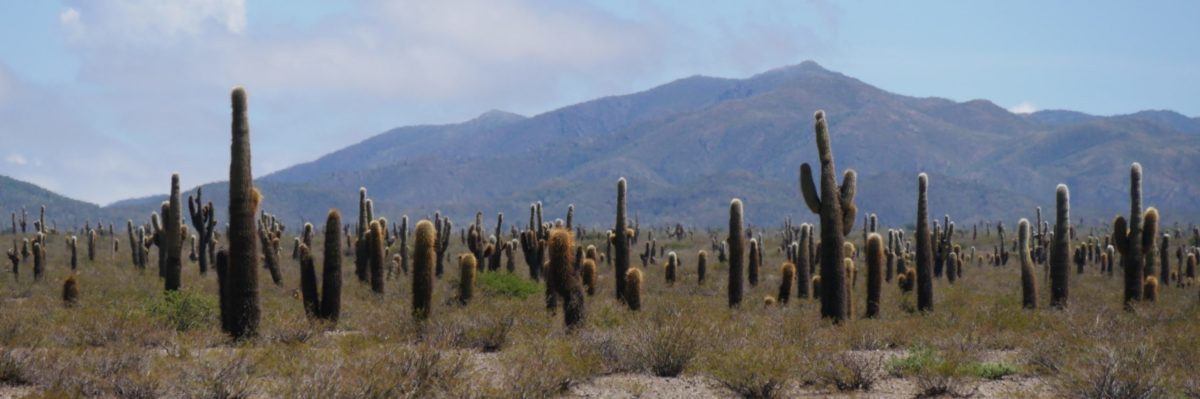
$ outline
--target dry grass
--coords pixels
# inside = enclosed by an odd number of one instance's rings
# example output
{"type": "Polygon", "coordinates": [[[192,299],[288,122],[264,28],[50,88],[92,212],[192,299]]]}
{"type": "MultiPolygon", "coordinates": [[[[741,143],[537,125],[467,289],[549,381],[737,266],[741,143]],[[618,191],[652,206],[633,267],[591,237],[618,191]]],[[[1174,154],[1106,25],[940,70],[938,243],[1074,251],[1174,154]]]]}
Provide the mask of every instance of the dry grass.
{"type": "MultiPolygon", "coordinates": [[[[19,282],[5,273],[0,288],[0,384],[32,387],[39,396],[197,397],[551,397],[598,376],[618,373],[705,378],[727,394],[749,397],[789,397],[800,391],[872,393],[888,380],[905,380],[914,388],[905,395],[971,395],[986,381],[1033,378],[1046,381],[1050,390],[1033,396],[1086,397],[1184,397],[1200,393],[1200,379],[1192,370],[1200,351],[1198,289],[1163,285],[1158,303],[1138,305],[1132,313],[1121,309],[1120,276],[1111,278],[1094,272],[1071,276],[1071,302],[1066,311],[1021,309],[1018,268],[966,265],[963,279],[953,285],[937,281],[935,312],[924,315],[904,311],[913,298],[902,296],[894,282],[885,285],[881,317],[834,326],[821,320],[814,300],[794,300],[786,306],[763,307],[760,300],[747,300],[738,311],[726,308],[724,293],[726,266],[710,256],[707,283],[696,285],[694,254],[709,243],[698,235],[692,242],[662,242],[684,258],[677,284],[666,285],[661,265],[647,267],[641,312],[632,312],[614,300],[612,266],[600,263],[596,296],[587,298],[586,325],[574,332],[563,329],[561,316],[546,313],[540,292],[522,297],[505,294],[506,289],[478,289],[478,299],[465,307],[453,300],[456,282],[451,273],[436,282],[433,318],[418,325],[409,316],[410,280],[402,275],[388,281],[384,296],[373,294],[347,270],[343,290],[342,321],[335,327],[307,322],[298,296],[299,274],[295,261],[283,257],[284,287],[274,286],[266,276],[260,280],[263,315],[261,337],[235,345],[224,336],[210,307],[216,297],[215,273],[200,277],[194,263],[185,263],[183,297],[164,298],[155,270],[155,250],[144,273],[131,266],[124,246],[114,262],[106,252],[93,264],[81,258],[79,304],[68,309],[59,298],[60,283],[69,275],[63,237],[52,235],[46,281],[34,284],[25,269],[19,282]],[[919,351],[934,360],[906,361],[919,351]]],[[[769,242],[760,283],[746,292],[746,299],[776,294],[782,257],[769,242]]],[[[865,283],[854,288],[855,303],[865,303],[865,283]]],[[[449,254],[466,252],[455,238],[449,254]]],[[[518,275],[525,277],[525,262],[518,260],[518,275]]],[[[603,243],[587,238],[580,245],[603,243]]]]}

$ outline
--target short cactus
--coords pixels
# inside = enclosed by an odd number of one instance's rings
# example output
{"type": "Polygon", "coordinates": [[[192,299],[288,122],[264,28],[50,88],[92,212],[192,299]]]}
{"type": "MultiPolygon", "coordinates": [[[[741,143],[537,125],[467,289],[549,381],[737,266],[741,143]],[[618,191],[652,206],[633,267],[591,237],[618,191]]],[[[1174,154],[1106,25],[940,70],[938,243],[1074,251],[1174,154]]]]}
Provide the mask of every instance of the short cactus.
{"type": "Polygon", "coordinates": [[[467,253],[459,256],[459,269],[458,300],[461,305],[468,305],[473,296],[476,278],[477,262],[474,255],[470,253],[467,253]]]}
{"type": "MultiPolygon", "coordinates": [[[[548,243],[549,267],[549,275],[553,275],[553,289],[562,302],[565,325],[569,328],[577,327],[584,321],[585,315],[584,293],[579,271],[575,268],[574,243],[573,236],[571,230],[564,228],[556,228],[551,231],[548,243]]],[[[547,281],[551,281],[548,277],[547,281]]]]}
{"type": "Polygon", "coordinates": [[[630,310],[637,311],[641,309],[641,296],[643,277],[641,272],[638,268],[634,267],[628,269],[624,277],[624,285],[625,291],[623,294],[624,301],[630,310]]]}
{"type": "Polygon", "coordinates": [[[761,260],[759,246],[757,239],[749,239],[749,257],[747,266],[748,276],[748,282],[751,288],[757,286],[759,276],[759,272],[761,260]]]}
{"type": "Polygon", "coordinates": [[[335,323],[340,319],[340,306],[342,279],[342,259],[339,249],[341,239],[341,215],[337,209],[331,209],[328,213],[324,229],[324,248],[321,295],[318,314],[321,319],[335,323]]]}
{"type": "Polygon", "coordinates": [[[706,275],[707,263],[707,254],[704,250],[700,250],[697,255],[697,276],[699,284],[703,284],[705,280],[706,275]]]}
{"type": "Polygon", "coordinates": [[[1158,298],[1159,292],[1159,283],[1158,279],[1154,276],[1150,276],[1146,278],[1144,286],[1144,300],[1150,302],[1156,302],[1158,298]]]}
{"type": "Polygon", "coordinates": [[[427,220],[422,220],[417,223],[414,233],[412,294],[413,292],[412,309],[413,317],[419,321],[427,319],[431,313],[434,271],[436,259],[437,232],[433,223],[427,220]]]}
{"type": "Polygon", "coordinates": [[[870,318],[874,318],[879,315],[881,302],[881,295],[883,284],[885,256],[883,238],[877,233],[870,233],[866,243],[867,281],[867,303],[865,317],[870,318]]]}
{"type": "Polygon", "coordinates": [[[385,285],[384,276],[384,263],[386,244],[383,227],[378,221],[371,221],[366,232],[366,246],[367,266],[370,286],[372,291],[377,294],[384,294],[385,285]]]}
{"type": "Polygon", "coordinates": [[[582,268],[580,272],[581,274],[582,282],[586,289],[587,296],[594,296],[596,285],[596,259],[588,258],[583,261],[581,266],[582,268]]]}
{"type": "Polygon", "coordinates": [[[786,305],[789,301],[792,290],[792,286],[796,278],[796,268],[794,264],[790,262],[784,262],[780,269],[781,281],[777,297],[781,304],[786,305]]]}
{"type": "Polygon", "coordinates": [[[79,287],[75,275],[71,275],[64,281],[62,289],[62,299],[66,307],[73,307],[78,304],[79,294],[79,287]]]}
{"type": "Polygon", "coordinates": [[[676,283],[679,264],[679,261],[676,253],[673,251],[667,254],[667,262],[664,268],[666,281],[668,284],[672,284],[676,283]]]}

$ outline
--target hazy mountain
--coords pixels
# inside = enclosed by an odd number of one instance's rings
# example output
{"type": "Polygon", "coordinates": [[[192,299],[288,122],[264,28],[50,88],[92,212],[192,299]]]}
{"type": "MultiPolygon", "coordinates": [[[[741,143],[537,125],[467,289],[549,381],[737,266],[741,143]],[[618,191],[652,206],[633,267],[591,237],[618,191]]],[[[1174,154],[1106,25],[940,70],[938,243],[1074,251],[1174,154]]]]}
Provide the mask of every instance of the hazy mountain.
{"type": "MultiPolygon", "coordinates": [[[[1073,216],[1094,222],[1127,212],[1129,163],[1139,161],[1145,167],[1145,205],[1159,207],[1168,221],[1200,217],[1200,189],[1189,176],[1200,168],[1200,120],[1168,111],[1148,111],[1108,117],[1058,110],[1016,115],[986,100],[958,102],[937,98],[916,98],[891,93],[808,62],[740,79],[688,77],[638,93],[601,98],[528,117],[494,110],[464,123],[396,128],[327,155],[257,179],[266,210],[293,222],[319,220],[331,206],[355,213],[358,187],[367,187],[379,215],[423,217],[439,209],[461,223],[483,210],[490,225],[498,212],[505,212],[508,222],[526,223],[529,202],[542,200],[551,218],[561,217],[572,202],[581,223],[604,227],[612,224],[616,180],[623,175],[630,180],[630,212],[645,222],[681,222],[719,227],[725,221],[730,198],[744,199],[749,222],[775,225],[785,216],[814,221],[798,196],[798,165],[816,161],[812,113],[823,108],[829,117],[837,168],[859,171],[858,203],[860,212],[877,212],[885,226],[914,223],[916,175],[923,171],[931,175],[931,213],[951,215],[962,222],[1003,219],[1008,224],[1033,213],[1033,207],[1053,208],[1054,186],[1062,181],[1071,187],[1073,216]]],[[[162,201],[162,196],[118,203],[104,209],[116,217],[144,217],[162,201]]],[[[224,211],[225,186],[221,183],[206,186],[206,194],[224,211]]]]}

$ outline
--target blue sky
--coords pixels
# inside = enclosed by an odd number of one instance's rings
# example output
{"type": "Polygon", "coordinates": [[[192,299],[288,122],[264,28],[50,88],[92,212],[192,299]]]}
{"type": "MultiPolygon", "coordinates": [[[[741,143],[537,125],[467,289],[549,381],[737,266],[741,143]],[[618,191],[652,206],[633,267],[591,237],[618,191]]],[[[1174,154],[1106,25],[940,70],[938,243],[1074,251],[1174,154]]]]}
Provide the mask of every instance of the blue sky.
{"type": "Polygon", "coordinates": [[[1200,2],[1002,1],[759,1],[735,2],[626,0],[600,2],[532,0],[443,1],[189,0],[36,1],[0,0],[0,127],[0,174],[27,180],[72,197],[100,203],[167,191],[171,171],[180,171],[185,186],[224,179],[228,160],[228,89],[239,83],[249,88],[256,174],[260,175],[316,157],[396,126],[463,121],[493,108],[531,115],[600,96],[633,92],[691,74],[738,77],[809,60],[893,92],[958,100],[987,99],[1012,110],[1069,109],[1105,115],[1168,108],[1200,117],[1200,2]]]}

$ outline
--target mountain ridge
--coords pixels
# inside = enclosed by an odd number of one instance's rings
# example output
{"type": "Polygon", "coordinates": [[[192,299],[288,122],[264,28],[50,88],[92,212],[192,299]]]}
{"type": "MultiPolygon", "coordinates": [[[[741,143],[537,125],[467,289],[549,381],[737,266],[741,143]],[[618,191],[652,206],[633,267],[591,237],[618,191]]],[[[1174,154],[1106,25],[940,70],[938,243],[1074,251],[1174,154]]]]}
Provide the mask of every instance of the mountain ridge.
{"type": "MultiPolygon", "coordinates": [[[[1200,166],[1200,120],[1169,111],[1147,110],[1124,115],[1100,116],[1062,109],[1016,115],[987,100],[956,101],[937,97],[914,97],[892,93],[808,61],[737,79],[690,76],[634,93],[601,97],[527,117],[494,109],[462,123],[397,127],[312,160],[256,179],[265,196],[263,208],[292,222],[321,220],[327,208],[356,209],[357,187],[366,186],[380,215],[421,217],[439,210],[459,221],[500,211],[521,222],[530,202],[543,201],[551,215],[564,214],[567,204],[575,203],[577,221],[598,226],[611,224],[613,186],[618,176],[630,179],[630,211],[650,223],[687,223],[702,226],[721,226],[729,198],[740,197],[747,203],[748,221],[772,225],[788,215],[797,220],[815,220],[799,202],[796,176],[800,163],[815,161],[811,112],[823,108],[829,117],[837,167],[859,171],[859,212],[877,212],[886,225],[906,225],[915,209],[915,193],[915,174],[928,171],[932,187],[950,184],[942,198],[932,198],[935,212],[966,220],[1007,220],[1030,215],[1034,206],[1053,207],[1054,185],[1063,181],[1072,186],[1073,214],[1101,223],[1124,208],[1110,205],[1128,195],[1128,164],[1139,160],[1146,169],[1146,204],[1158,205],[1168,219],[1200,216],[1200,206],[1191,201],[1200,191],[1186,177],[1200,166]]],[[[145,218],[165,196],[120,201],[102,209],[113,217],[145,218]]],[[[223,182],[205,185],[205,198],[224,199],[223,182]]]]}

